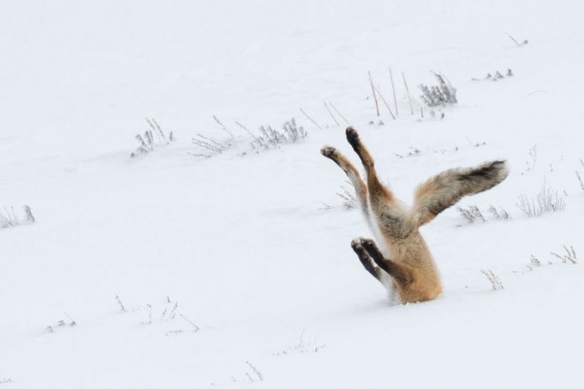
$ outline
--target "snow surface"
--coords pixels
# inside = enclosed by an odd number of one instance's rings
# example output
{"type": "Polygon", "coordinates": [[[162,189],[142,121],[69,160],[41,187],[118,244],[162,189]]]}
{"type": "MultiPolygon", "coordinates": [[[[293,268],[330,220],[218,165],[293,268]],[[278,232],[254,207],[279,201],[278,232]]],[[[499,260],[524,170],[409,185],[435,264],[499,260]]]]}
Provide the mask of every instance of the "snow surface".
{"type": "Polygon", "coordinates": [[[0,388],[15,388],[305,388],[551,388],[581,388],[584,383],[584,271],[581,264],[565,264],[550,253],[564,254],[563,244],[581,254],[584,194],[575,172],[584,177],[582,121],[583,1],[347,1],[218,0],[211,2],[112,0],[93,2],[27,0],[0,2],[0,105],[3,117],[0,132],[0,207],[30,206],[37,223],[0,229],[0,388]],[[338,127],[322,103],[334,105],[358,130],[376,158],[379,172],[401,199],[410,202],[415,184],[445,169],[501,158],[508,159],[512,175],[496,189],[461,201],[460,206],[478,205],[489,221],[468,224],[453,207],[422,230],[441,270],[446,291],[436,301],[406,305],[391,304],[382,286],[365,272],[349,245],[352,238],[371,235],[357,210],[344,210],[339,193],[347,178],[318,152],[322,145],[333,145],[357,161],[344,138],[345,122],[336,114],[338,127]],[[292,117],[310,133],[307,141],[257,153],[250,149],[251,137],[235,121],[254,131],[263,124],[277,128],[292,117]],[[432,71],[444,73],[458,90],[459,104],[420,116],[419,84],[434,84],[432,71]],[[529,218],[516,207],[520,194],[533,198],[546,183],[566,201],[566,210],[529,218]],[[134,136],[149,129],[144,117],[154,118],[178,140],[135,159],[129,156],[138,146],[134,136]],[[388,67],[392,66],[400,115],[393,121],[382,103],[380,118],[376,116],[367,72],[390,105],[394,106],[388,67]],[[205,152],[190,142],[198,134],[233,144],[227,151],[204,160],[190,154],[205,152]],[[512,220],[496,220],[486,212],[490,205],[509,211],[512,220]],[[492,270],[505,288],[495,291],[481,270],[492,270]],[[406,74],[415,110],[412,116],[400,73],[406,74]],[[487,73],[515,73],[496,82],[484,79],[487,73]],[[232,140],[213,119],[214,114],[235,135],[232,140]],[[320,130],[300,112],[300,107],[320,125],[320,130]],[[533,267],[532,255],[543,264],[533,267]]]}

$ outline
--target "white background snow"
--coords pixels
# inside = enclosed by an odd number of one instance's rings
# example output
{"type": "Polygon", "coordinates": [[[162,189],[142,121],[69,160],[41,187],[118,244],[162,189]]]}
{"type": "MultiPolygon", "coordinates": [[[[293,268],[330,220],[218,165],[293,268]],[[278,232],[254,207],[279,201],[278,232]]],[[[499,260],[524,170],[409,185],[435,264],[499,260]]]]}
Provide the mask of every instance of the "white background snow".
{"type": "Polygon", "coordinates": [[[564,263],[550,253],[564,254],[563,244],[584,256],[582,240],[584,194],[575,172],[584,177],[582,107],[584,51],[584,3],[577,1],[350,1],[268,0],[168,1],[105,0],[101,2],[6,0],[0,6],[0,211],[21,213],[21,206],[29,204],[37,222],[0,230],[0,388],[15,388],[429,388],[580,388],[584,383],[584,289],[582,264],[564,263]],[[345,210],[338,195],[346,180],[341,170],[318,153],[321,145],[334,145],[358,162],[344,138],[344,121],[337,126],[322,103],[332,103],[360,132],[375,157],[380,175],[403,200],[410,203],[415,185],[443,170],[500,158],[509,160],[511,176],[494,190],[461,201],[460,206],[478,205],[488,221],[468,224],[453,207],[422,229],[441,271],[445,291],[436,301],[406,305],[392,305],[381,286],[362,267],[349,245],[352,238],[371,235],[357,210],[345,210]],[[252,139],[235,121],[256,132],[262,124],[278,129],[292,117],[309,133],[306,141],[256,153],[248,146],[252,139]],[[459,104],[420,116],[419,84],[435,84],[431,71],[444,73],[457,89],[459,104]],[[520,195],[535,197],[545,183],[566,202],[565,210],[530,219],[515,206],[520,195]],[[134,137],[149,129],[144,117],[155,118],[165,132],[173,131],[177,140],[146,155],[129,158],[138,145],[134,137]],[[394,106],[388,67],[392,67],[400,115],[393,121],[383,103],[377,118],[367,72],[390,105],[394,106]],[[190,142],[198,133],[233,145],[226,151],[205,160],[189,154],[205,152],[190,142]],[[491,205],[509,211],[512,220],[496,220],[486,212],[491,205]],[[492,270],[505,288],[495,291],[481,270],[492,270]],[[408,79],[415,114],[411,115],[401,73],[408,79]],[[493,82],[484,76],[509,69],[515,74],[493,82]],[[214,114],[235,135],[233,141],[212,118],[214,114]],[[320,130],[300,112],[300,107],[321,126],[320,130]],[[531,257],[539,258],[543,266],[533,267],[531,257]]]}

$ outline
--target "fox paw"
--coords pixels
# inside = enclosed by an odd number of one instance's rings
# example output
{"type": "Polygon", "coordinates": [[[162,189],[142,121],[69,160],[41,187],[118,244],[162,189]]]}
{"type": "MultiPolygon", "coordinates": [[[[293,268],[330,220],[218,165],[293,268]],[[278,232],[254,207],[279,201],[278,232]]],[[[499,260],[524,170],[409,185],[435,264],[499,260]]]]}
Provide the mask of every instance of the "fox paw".
{"type": "Polygon", "coordinates": [[[352,127],[348,127],[346,130],[346,134],[347,140],[353,147],[357,147],[359,143],[359,136],[356,130],[352,127]]]}
{"type": "Polygon", "coordinates": [[[359,237],[361,238],[356,238],[351,241],[351,245],[352,249],[356,252],[360,252],[364,251],[363,243],[368,239],[363,238],[359,237]]]}
{"type": "Polygon", "coordinates": [[[373,240],[372,239],[368,239],[362,238],[360,240],[361,245],[368,251],[377,250],[377,246],[373,240]]]}
{"type": "Polygon", "coordinates": [[[321,149],[321,154],[326,157],[331,159],[335,159],[336,150],[334,147],[326,146],[321,149]]]}

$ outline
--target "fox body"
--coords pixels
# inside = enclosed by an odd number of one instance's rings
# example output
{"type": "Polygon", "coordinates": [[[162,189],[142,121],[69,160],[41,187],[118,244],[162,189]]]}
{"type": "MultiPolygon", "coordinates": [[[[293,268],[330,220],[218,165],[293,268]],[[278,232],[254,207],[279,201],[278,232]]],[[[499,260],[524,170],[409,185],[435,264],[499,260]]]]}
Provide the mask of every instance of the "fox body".
{"type": "Polygon", "coordinates": [[[435,262],[419,230],[421,226],[431,221],[442,211],[453,205],[463,197],[488,190],[503,181],[509,175],[504,161],[493,161],[471,168],[450,169],[435,176],[418,186],[415,192],[414,205],[410,207],[398,199],[378,178],[373,159],[354,128],[348,127],[346,131],[347,140],[359,157],[365,169],[365,180],[362,179],[358,171],[346,157],[333,147],[323,147],[320,153],[333,161],[346,173],[355,189],[359,206],[377,241],[363,238],[355,238],[350,244],[367,271],[384,285],[387,290],[396,292],[402,303],[425,301],[435,299],[442,291],[441,278],[435,262]]]}

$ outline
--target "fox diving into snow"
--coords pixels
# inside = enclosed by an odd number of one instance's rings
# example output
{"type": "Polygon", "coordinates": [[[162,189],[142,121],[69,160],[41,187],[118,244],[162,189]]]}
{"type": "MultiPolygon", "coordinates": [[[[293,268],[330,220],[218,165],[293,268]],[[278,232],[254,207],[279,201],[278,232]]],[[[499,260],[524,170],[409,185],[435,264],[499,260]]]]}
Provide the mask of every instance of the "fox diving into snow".
{"type": "Polygon", "coordinates": [[[376,172],[373,159],[354,128],[348,127],[346,131],[347,140],[357,154],[364,166],[366,177],[365,182],[357,170],[347,158],[333,147],[322,147],[321,153],[336,163],[347,175],[355,189],[358,202],[362,212],[379,245],[373,239],[357,238],[351,242],[352,248],[367,271],[380,282],[390,292],[396,292],[402,303],[417,302],[432,300],[439,296],[442,291],[441,279],[437,267],[427,246],[419,231],[420,227],[424,225],[465,196],[479,193],[492,188],[503,181],[509,175],[504,161],[493,161],[471,168],[450,169],[435,176],[418,186],[415,192],[414,204],[411,208],[401,201],[385,186],[380,182],[376,172]]]}

